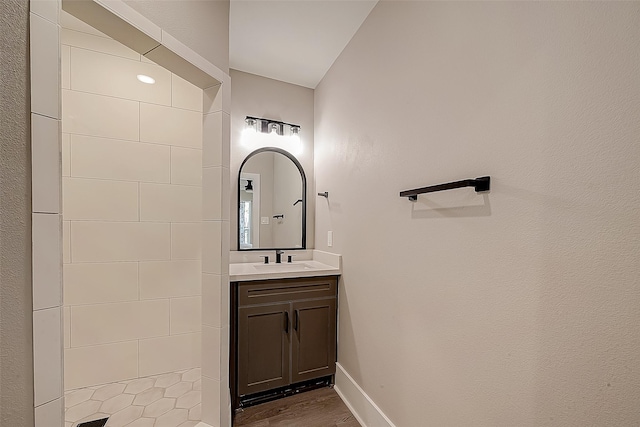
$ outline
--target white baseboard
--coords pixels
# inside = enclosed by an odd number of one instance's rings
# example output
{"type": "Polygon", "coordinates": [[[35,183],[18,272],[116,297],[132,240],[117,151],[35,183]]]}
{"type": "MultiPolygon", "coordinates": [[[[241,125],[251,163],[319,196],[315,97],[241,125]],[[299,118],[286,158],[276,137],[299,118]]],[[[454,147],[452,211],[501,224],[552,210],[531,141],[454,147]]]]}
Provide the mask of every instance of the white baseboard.
{"type": "Polygon", "coordinates": [[[396,427],[373,401],[344,369],[338,362],[336,365],[335,386],[335,390],[360,424],[364,427],[396,427]]]}

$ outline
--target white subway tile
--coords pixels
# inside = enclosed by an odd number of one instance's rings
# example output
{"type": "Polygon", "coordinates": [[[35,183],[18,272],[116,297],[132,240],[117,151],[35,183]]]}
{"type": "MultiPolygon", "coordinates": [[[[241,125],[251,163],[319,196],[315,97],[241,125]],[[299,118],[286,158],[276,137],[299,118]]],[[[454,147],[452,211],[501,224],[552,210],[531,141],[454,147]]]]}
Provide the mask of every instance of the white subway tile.
{"type": "Polygon", "coordinates": [[[62,176],[67,177],[71,176],[71,138],[69,134],[62,134],[62,176]]]}
{"type": "Polygon", "coordinates": [[[228,325],[220,329],[220,378],[223,383],[227,382],[227,389],[228,391],[229,371],[229,361],[230,353],[229,355],[230,335],[230,327],[228,325]]]}
{"type": "Polygon", "coordinates": [[[231,131],[231,122],[229,113],[223,112],[222,117],[222,132],[221,149],[221,153],[222,157],[221,162],[222,166],[229,168],[230,166],[230,143],[231,139],[230,135],[231,131]]]}
{"type": "Polygon", "coordinates": [[[140,221],[147,221],[195,222],[201,221],[202,217],[202,191],[201,187],[178,185],[158,184],[142,183],[140,186],[140,221]]]}
{"type": "Polygon", "coordinates": [[[202,150],[177,147],[171,147],[171,184],[179,184],[201,186],[202,184],[202,150]]]}
{"type": "Polygon", "coordinates": [[[220,167],[203,168],[203,220],[228,220],[229,216],[230,202],[229,169],[220,167]]]}
{"type": "Polygon", "coordinates": [[[73,135],[71,146],[73,161],[73,166],[70,174],[75,177],[97,178],[119,180],[166,183],[170,182],[171,165],[170,158],[170,147],[153,144],[91,137],[78,135],[73,135]]]}
{"type": "Polygon", "coordinates": [[[203,187],[205,190],[203,193],[203,220],[222,220],[222,207],[223,167],[208,167],[203,169],[203,187]]]}
{"type": "Polygon", "coordinates": [[[71,319],[70,308],[68,305],[63,308],[63,336],[64,348],[70,348],[70,332],[71,334],[70,323],[71,319]]]}
{"type": "Polygon", "coordinates": [[[61,47],[61,85],[62,89],[71,89],[70,70],[70,57],[71,49],[69,46],[63,45],[61,47]]]}
{"type": "Polygon", "coordinates": [[[30,57],[31,79],[31,111],[46,116],[56,119],[60,119],[60,100],[59,96],[60,74],[59,58],[60,54],[59,31],[58,25],[31,12],[30,17],[30,57]]]}
{"type": "Polygon", "coordinates": [[[203,90],[203,105],[202,110],[205,114],[217,112],[222,111],[222,94],[221,85],[217,85],[203,90]]]}
{"type": "MultiPolygon", "coordinates": [[[[221,387],[221,400],[220,404],[222,408],[220,418],[220,426],[232,426],[232,412],[229,388],[226,384],[221,387]]],[[[228,382],[228,378],[224,382],[228,382]]],[[[202,426],[195,426],[198,427],[204,427],[202,426]]]]}
{"type": "Polygon", "coordinates": [[[144,300],[146,299],[167,298],[189,296],[196,296],[201,294],[201,263],[198,261],[171,261],[169,262],[141,262],[139,265],[139,275],[140,299],[144,300]]]}
{"type": "Polygon", "coordinates": [[[63,269],[64,275],[64,299],[65,305],[74,305],[133,301],[138,299],[138,262],[122,262],[120,263],[94,263],[66,264],[63,269]]]}
{"type": "Polygon", "coordinates": [[[159,45],[159,41],[162,40],[162,31],[160,27],[156,25],[140,13],[136,13],[128,6],[124,3],[120,2],[110,2],[109,7],[116,14],[120,16],[126,16],[126,20],[129,25],[139,29],[139,31],[131,32],[127,32],[127,40],[138,49],[148,51],[159,45]]]}
{"type": "Polygon", "coordinates": [[[202,114],[195,111],[191,111],[151,104],[140,103],[140,140],[144,142],[149,142],[170,145],[201,149],[202,147],[202,114]]]}
{"type": "Polygon", "coordinates": [[[104,96],[67,90],[63,90],[63,109],[62,132],[67,133],[137,141],[139,137],[139,102],[104,96]]]}
{"type": "Polygon", "coordinates": [[[73,222],[71,229],[72,262],[102,262],[135,261],[170,260],[170,225],[166,223],[126,223],[104,222],[73,222]]]}
{"type": "Polygon", "coordinates": [[[171,260],[200,260],[202,251],[202,223],[171,223],[171,260]]]}
{"type": "Polygon", "coordinates": [[[65,390],[71,390],[88,386],[120,381],[138,377],[138,341],[129,341],[110,344],[66,349],[64,353],[64,382],[65,390]]]}
{"type": "Polygon", "coordinates": [[[34,310],[60,306],[62,298],[61,273],[61,250],[60,246],[61,228],[60,216],[56,214],[36,214],[32,215],[33,267],[33,306],[34,310]]]}
{"type": "Polygon", "coordinates": [[[202,316],[203,324],[208,326],[221,328],[229,324],[229,279],[227,275],[205,274],[202,275],[202,301],[203,307],[215,307],[218,309],[212,310],[202,310],[202,316]]]}
{"type": "Polygon", "coordinates": [[[132,50],[120,43],[112,39],[105,37],[103,33],[101,36],[89,34],[85,31],[78,31],[61,27],[61,44],[91,50],[134,60],[140,60],[140,54],[132,50]]]}
{"type": "Polygon", "coordinates": [[[202,112],[203,106],[203,91],[198,87],[172,73],[172,87],[171,85],[172,93],[172,106],[175,107],[202,112]]]}
{"type": "Polygon", "coordinates": [[[229,256],[230,246],[229,240],[231,236],[230,230],[230,226],[229,221],[221,221],[220,224],[220,274],[225,275],[229,275],[229,256]]]}
{"type": "Polygon", "coordinates": [[[30,0],[30,11],[51,22],[57,25],[58,21],[58,0],[30,0]]]}
{"type": "Polygon", "coordinates": [[[162,29],[161,34],[162,45],[155,49],[146,52],[145,56],[159,64],[163,65],[200,87],[207,87],[220,81],[224,73],[219,69],[199,55],[194,53],[191,49],[162,29]],[[177,58],[181,56],[184,60],[177,58]],[[199,69],[195,71],[194,66],[199,69]]]}
{"type": "Polygon", "coordinates": [[[205,114],[203,117],[203,167],[223,166],[222,132],[223,132],[223,112],[215,112],[217,113],[205,114]]]}
{"type": "Polygon", "coordinates": [[[217,274],[222,274],[222,221],[203,221],[203,236],[202,265],[204,273],[217,274]]]}
{"type": "Polygon", "coordinates": [[[60,213],[60,188],[61,164],[60,152],[61,148],[60,141],[60,124],[59,120],[46,117],[31,113],[32,145],[32,208],[34,212],[60,213]]]}
{"type": "Polygon", "coordinates": [[[109,38],[107,35],[101,32],[65,11],[61,9],[59,18],[61,27],[63,28],[103,37],[104,38],[109,38]]]}
{"type": "Polygon", "coordinates": [[[153,61],[145,56],[144,55],[140,55],[140,61],[143,62],[153,64],[158,64],[154,61],[153,61]]]}
{"type": "Polygon", "coordinates": [[[230,75],[223,75],[222,94],[222,110],[224,113],[231,114],[231,80],[230,75]]]}
{"type": "Polygon", "coordinates": [[[230,222],[225,220],[221,222],[221,274],[226,275],[230,274],[229,273],[230,243],[230,235],[231,237],[230,228],[230,222]]]}
{"type": "Polygon", "coordinates": [[[220,425],[221,381],[204,376],[202,378],[202,421],[210,425],[220,425]]]}
{"type": "Polygon", "coordinates": [[[231,178],[230,173],[230,169],[225,167],[226,168],[222,168],[221,174],[222,178],[222,197],[221,195],[222,202],[221,211],[223,220],[229,220],[231,212],[231,194],[230,196],[231,188],[230,182],[231,178]]]}
{"type": "Polygon", "coordinates": [[[71,89],[86,92],[169,106],[171,102],[172,91],[171,84],[171,73],[158,65],[141,62],[137,60],[127,59],[103,53],[72,47],[71,52],[71,89]],[[143,83],[137,79],[137,75],[145,75],[151,77],[155,80],[154,84],[143,83]]]}
{"type": "MultiPolygon", "coordinates": [[[[222,281],[222,275],[214,274],[202,273],[202,303],[203,307],[215,307],[218,309],[212,310],[202,310],[202,324],[213,327],[221,327],[221,312],[225,311],[222,304],[223,298],[221,285],[222,281]]],[[[226,311],[228,314],[228,309],[226,311]]]]}
{"type": "Polygon", "coordinates": [[[137,221],[139,209],[138,202],[138,183],[132,182],[74,178],[63,178],[64,204],[64,220],[130,221],[137,221]]]}
{"type": "Polygon", "coordinates": [[[197,367],[200,367],[201,355],[201,333],[197,333],[183,334],[164,337],[140,340],[139,345],[139,354],[140,376],[145,376],[197,367]]]}
{"type": "Polygon", "coordinates": [[[73,306],[71,308],[71,347],[77,347],[95,345],[168,335],[170,331],[170,308],[169,299],[155,300],[73,306]]]}
{"type": "Polygon", "coordinates": [[[61,427],[64,423],[64,408],[63,399],[62,397],[42,405],[35,408],[35,427],[61,427]]]}
{"type": "Polygon", "coordinates": [[[202,300],[200,296],[195,297],[177,298],[171,299],[171,335],[201,331],[202,324],[201,311],[202,300]]]}
{"type": "Polygon", "coordinates": [[[69,221],[63,221],[63,263],[71,263],[71,238],[70,232],[71,226],[69,221]]]}
{"type": "Polygon", "coordinates": [[[63,347],[61,307],[33,311],[33,346],[34,368],[34,405],[38,406],[58,398],[62,397],[62,351],[63,347]]]}
{"type": "Polygon", "coordinates": [[[202,361],[202,375],[214,379],[220,380],[220,365],[221,343],[221,330],[222,329],[203,325],[202,328],[202,342],[203,354],[208,355],[202,361]]]}

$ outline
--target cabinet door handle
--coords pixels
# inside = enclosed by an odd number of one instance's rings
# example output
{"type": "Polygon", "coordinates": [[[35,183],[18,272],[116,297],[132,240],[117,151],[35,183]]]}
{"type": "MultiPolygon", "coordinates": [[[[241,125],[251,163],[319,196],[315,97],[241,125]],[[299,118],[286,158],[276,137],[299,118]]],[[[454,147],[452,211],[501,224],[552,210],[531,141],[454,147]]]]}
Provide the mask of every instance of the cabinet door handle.
{"type": "Polygon", "coordinates": [[[299,317],[299,310],[295,310],[294,325],[294,330],[298,331],[299,317]]]}
{"type": "Polygon", "coordinates": [[[288,335],[289,331],[289,312],[287,311],[285,311],[285,331],[288,335]]]}

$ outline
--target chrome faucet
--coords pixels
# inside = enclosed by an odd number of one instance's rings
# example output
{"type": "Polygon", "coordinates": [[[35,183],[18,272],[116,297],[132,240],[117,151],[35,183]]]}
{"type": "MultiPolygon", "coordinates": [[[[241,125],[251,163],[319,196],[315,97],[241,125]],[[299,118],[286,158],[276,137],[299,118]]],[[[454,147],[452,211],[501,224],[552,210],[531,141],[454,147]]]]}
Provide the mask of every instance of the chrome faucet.
{"type": "Polygon", "coordinates": [[[282,256],[284,253],[284,251],[280,250],[276,250],[276,263],[281,263],[282,261],[282,256]]]}

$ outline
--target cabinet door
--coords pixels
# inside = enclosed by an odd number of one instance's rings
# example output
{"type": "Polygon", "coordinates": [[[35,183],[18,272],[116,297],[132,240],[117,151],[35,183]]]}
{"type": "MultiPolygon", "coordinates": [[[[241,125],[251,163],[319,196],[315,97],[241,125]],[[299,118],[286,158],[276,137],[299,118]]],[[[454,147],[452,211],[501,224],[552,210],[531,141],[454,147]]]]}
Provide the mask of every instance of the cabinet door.
{"type": "Polygon", "coordinates": [[[293,329],[292,338],[292,383],[308,380],[323,376],[335,374],[336,350],[336,299],[331,297],[326,299],[292,303],[293,314],[292,325],[293,329]]]}
{"type": "Polygon", "coordinates": [[[289,368],[289,353],[290,343],[289,338],[290,326],[289,311],[290,305],[287,303],[262,306],[243,307],[238,309],[238,389],[239,395],[246,395],[288,385],[290,381],[289,368]]]}

